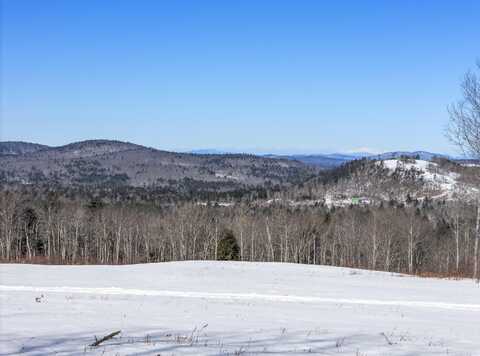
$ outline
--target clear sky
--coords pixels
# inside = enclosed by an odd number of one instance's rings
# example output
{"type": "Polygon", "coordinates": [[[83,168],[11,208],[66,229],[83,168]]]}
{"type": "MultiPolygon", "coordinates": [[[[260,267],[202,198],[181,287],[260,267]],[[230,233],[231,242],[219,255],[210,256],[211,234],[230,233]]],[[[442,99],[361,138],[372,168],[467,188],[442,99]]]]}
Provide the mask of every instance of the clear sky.
{"type": "Polygon", "coordinates": [[[383,151],[402,149],[419,149],[451,153],[455,151],[443,135],[448,119],[446,105],[460,97],[459,83],[465,71],[473,67],[480,54],[480,1],[406,0],[392,1],[279,1],[176,1],[0,0],[2,5],[1,32],[1,140],[21,140],[57,145],[90,138],[120,139],[168,150],[211,148],[281,152],[323,152],[360,150],[383,151]]]}

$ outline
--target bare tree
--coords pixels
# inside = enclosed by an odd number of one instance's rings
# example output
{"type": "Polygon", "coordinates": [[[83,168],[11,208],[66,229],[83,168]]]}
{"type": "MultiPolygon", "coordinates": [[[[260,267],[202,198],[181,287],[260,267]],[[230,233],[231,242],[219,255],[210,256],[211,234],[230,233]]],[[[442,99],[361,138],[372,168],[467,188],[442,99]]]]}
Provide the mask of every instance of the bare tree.
{"type": "Polygon", "coordinates": [[[467,155],[480,159],[480,59],[477,63],[477,72],[473,71],[467,71],[461,84],[463,98],[457,102],[450,105],[448,109],[450,116],[450,123],[447,132],[447,137],[467,155]]]}
{"type": "MultiPolygon", "coordinates": [[[[461,84],[463,98],[457,102],[453,104],[448,108],[450,116],[450,124],[447,131],[447,137],[467,155],[476,158],[480,158],[480,60],[477,61],[477,73],[473,71],[467,71],[461,84]]],[[[479,226],[479,216],[477,213],[477,222],[475,232],[474,270],[473,277],[477,278],[478,246],[480,237],[479,226]]],[[[479,209],[477,201],[477,210],[479,209]]],[[[457,261],[457,269],[458,267],[458,259],[457,261]]]]}

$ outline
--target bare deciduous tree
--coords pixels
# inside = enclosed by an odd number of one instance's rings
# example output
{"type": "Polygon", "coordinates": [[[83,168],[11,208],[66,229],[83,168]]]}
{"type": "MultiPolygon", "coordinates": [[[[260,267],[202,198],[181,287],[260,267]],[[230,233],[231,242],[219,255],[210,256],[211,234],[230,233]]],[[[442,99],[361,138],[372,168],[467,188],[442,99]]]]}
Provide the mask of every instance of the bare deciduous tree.
{"type": "Polygon", "coordinates": [[[463,98],[457,102],[450,105],[448,109],[450,116],[450,123],[447,132],[447,137],[467,155],[476,158],[480,158],[480,59],[477,63],[477,68],[478,74],[474,71],[467,71],[461,84],[463,98]]]}
{"type": "MultiPolygon", "coordinates": [[[[463,98],[457,102],[449,106],[448,110],[450,115],[450,124],[447,131],[447,137],[462,150],[465,155],[479,159],[480,157],[480,60],[477,61],[477,68],[478,74],[474,71],[467,71],[461,84],[463,98]]],[[[474,273],[474,278],[478,278],[477,274],[478,254],[478,247],[480,236],[480,231],[478,227],[478,218],[477,220],[477,226],[475,234],[475,249],[474,258],[475,262],[474,273]]],[[[480,209],[480,198],[477,201],[477,210],[480,209]]]]}

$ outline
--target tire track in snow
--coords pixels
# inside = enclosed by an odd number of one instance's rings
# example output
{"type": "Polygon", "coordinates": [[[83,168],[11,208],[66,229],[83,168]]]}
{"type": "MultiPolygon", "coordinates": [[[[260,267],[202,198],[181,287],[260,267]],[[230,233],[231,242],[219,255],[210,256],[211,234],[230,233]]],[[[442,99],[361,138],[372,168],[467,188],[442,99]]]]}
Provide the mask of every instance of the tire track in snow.
{"type": "Polygon", "coordinates": [[[101,288],[81,287],[41,287],[0,285],[0,292],[28,292],[61,293],[87,294],[100,295],[150,296],[188,298],[223,300],[257,300],[277,302],[304,303],[309,303],[318,304],[325,303],[342,304],[365,305],[392,306],[397,306],[429,308],[480,312],[480,304],[468,304],[427,301],[387,300],[347,298],[334,298],[311,296],[281,295],[269,294],[247,293],[228,293],[206,292],[180,291],[139,289],[131,289],[112,287],[101,288]]]}

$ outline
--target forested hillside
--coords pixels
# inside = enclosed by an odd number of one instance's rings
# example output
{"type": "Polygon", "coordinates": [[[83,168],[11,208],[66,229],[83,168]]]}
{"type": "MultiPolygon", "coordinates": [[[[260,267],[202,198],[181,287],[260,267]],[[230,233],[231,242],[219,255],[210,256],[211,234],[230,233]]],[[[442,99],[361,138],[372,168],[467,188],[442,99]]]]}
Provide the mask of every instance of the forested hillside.
{"type": "Polygon", "coordinates": [[[381,160],[365,159],[354,160],[331,170],[316,171],[296,161],[241,155],[199,155],[164,152],[117,141],[86,141],[56,148],[39,147],[29,150],[17,147],[17,153],[0,156],[3,177],[0,195],[0,256],[3,261],[20,261],[54,263],[91,263],[114,264],[185,260],[202,260],[232,258],[247,261],[273,261],[332,265],[421,274],[477,276],[478,267],[478,211],[476,198],[479,186],[480,168],[475,164],[437,158],[427,161],[415,156],[381,160]],[[236,253],[225,252],[222,240],[227,236],[236,253]]]}
{"type": "Polygon", "coordinates": [[[168,152],[124,142],[105,140],[90,140],[58,147],[36,146],[32,144],[28,146],[24,143],[0,143],[1,152],[15,152],[15,154],[0,154],[0,183],[10,185],[14,184],[56,187],[74,189],[88,187],[87,189],[125,187],[176,190],[183,192],[190,190],[199,191],[233,191],[245,188],[283,186],[300,182],[313,175],[317,170],[295,160],[273,159],[241,154],[223,155],[203,155],[168,152]]]}

